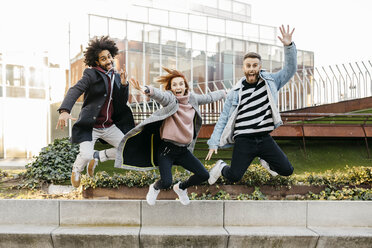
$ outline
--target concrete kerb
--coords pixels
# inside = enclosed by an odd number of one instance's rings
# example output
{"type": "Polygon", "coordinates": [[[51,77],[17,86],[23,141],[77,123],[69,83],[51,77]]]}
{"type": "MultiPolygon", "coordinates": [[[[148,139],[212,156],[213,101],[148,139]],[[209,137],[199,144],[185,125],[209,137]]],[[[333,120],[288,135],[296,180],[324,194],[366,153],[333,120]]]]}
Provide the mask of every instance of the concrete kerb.
{"type": "Polygon", "coordinates": [[[49,200],[0,200],[0,247],[23,247],[32,245],[32,247],[83,247],[87,246],[138,247],[178,247],[182,246],[207,247],[260,247],[264,246],[291,247],[371,247],[372,239],[372,202],[352,201],[229,201],[191,201],[190,205],[184,206],[178,201],[158,201],[155,206],[149,206],[145,201],[111,200],[107,201],[87,200],[79,201],[49,200]]]}
{"type": "Polygon", "coordinates": [[[0,248],[19,247],[53,247],[53,242],[50,234],[59,226],[59,200],[0,200],[0,248]]]}

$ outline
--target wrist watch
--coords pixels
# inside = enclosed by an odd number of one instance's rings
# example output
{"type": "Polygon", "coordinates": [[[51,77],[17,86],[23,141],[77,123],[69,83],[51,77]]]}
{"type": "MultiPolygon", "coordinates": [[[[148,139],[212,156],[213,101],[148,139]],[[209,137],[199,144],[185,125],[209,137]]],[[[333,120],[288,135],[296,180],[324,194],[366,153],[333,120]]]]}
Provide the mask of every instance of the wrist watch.
{"type": "Polygon", "coordinates": [[[143,91],[147,94],[151,93],[150,92],[150,90],[148,86],[144,86],[147,88],[143,91]]]}

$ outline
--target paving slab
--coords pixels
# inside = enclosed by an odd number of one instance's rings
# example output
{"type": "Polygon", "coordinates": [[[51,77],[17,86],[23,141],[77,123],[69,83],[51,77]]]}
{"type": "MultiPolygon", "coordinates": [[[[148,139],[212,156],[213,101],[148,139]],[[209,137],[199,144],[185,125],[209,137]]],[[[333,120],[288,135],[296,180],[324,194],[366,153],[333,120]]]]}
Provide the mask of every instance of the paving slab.
{"type": "Polygon", "coordinates": [[[40,248],[53,248],[53,244],[52,239],[50,233],[59,226],[47,226],[25,225],[7,225],[0,225],[0,248],[17,248],[21,247],[40,248]]]}
{"type": "Polygon", "coordinates": [[[126,248],[131,247],[135,248],[139,247],[139,233],[140,227],[124,227],[120,226],[114,227],[104,227],[106,226],[92,227],[77,226],[73,227],[61,227],[53,231],[52,234],[54,248],[79,248],[102,247],[121,247],[126,248]]]}
{"type": "Polygon", "coordinates": [[[372,228],[354,227],[348,227],[344,228],[336,227],[308,227],[319,235],[319,239],[316,247],[319,248],[368,248],[372,248],[372,228]]]}
{"type": "Polygon", "coordinates": [[[314,232],[304,227],[276,226],[275,227],[269,226],[252,227],[236,226],[226,226],[225,228],[229,234],[229,238],[228,247],[232,247],[236,248],[241,247],[251,247],[255,248],[264,247],[274,247],[278,248],[282,247],[289,248],[305,247],[314,248],[316,245],[318,239],[318,235],[314,232]]]}

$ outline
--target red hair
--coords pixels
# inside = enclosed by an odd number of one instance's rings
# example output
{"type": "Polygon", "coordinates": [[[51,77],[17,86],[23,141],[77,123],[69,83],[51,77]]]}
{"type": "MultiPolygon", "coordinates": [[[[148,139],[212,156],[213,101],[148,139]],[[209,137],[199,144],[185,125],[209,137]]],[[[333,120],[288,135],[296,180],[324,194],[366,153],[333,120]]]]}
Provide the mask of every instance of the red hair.
{"type": "Polygon", "coordinates": [[[169,74],[163,75],[158,77],[156,81],[163,85],[166,91],[167,90],[171,90],[171,83],[172,79],[179,77],[183,78],[183,79],[185,83],[186,90],[185,91],[185,95],[189,94],[188,93],[189,87],[187,80],[187,79],[183,73],[175,69],[170,69],[165,67],[161,67],[169,74]]]}

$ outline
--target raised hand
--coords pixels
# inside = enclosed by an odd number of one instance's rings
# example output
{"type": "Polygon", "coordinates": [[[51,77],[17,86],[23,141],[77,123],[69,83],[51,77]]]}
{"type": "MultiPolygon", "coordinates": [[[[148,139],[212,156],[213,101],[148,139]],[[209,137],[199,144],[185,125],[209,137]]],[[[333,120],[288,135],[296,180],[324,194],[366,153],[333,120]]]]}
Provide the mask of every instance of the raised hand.
{"type": "Polygon", "coordinates": [[[130,78],[129,82],[131,86],[142,93],[144,93],[144,87],[140,85],[139,81],[132,77],[133,78],[130,78]]]}
{"type": "Polygon", "coordinates": [[[120,70],[120,74],[121,82],[122,85],[126,86],[128,85],[127,80],[127,73],[125,68],[125,64],[123,67],[124,68],[120,70]]]}
{"type": "Polygon", "coordinates": [[[58,127],[60,127],[62,131],[63,129],[64,128],[62,127],[67,126],[68,121],[66,120],[70,119],[74,121],[76,121],[76,118],[74,118],[67,112],[63,112],[59,115],[59,119],[57,123],[56,129],[58,129],[58,127]]]}
{"type": "Polygon", "coordinates": [[[288,24],[287,26],[287,30],[286,31],[284,25],[283,25],[280,27],[279,28],[282,35],[282,37],[278,36],[279,40],[283,43],[283,45],[287,46],[291,44],[292,40],[292,35],[295,29],[294,27],[290,33],[290,29],[288,24]]]}

